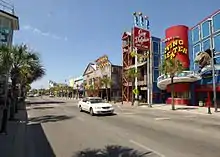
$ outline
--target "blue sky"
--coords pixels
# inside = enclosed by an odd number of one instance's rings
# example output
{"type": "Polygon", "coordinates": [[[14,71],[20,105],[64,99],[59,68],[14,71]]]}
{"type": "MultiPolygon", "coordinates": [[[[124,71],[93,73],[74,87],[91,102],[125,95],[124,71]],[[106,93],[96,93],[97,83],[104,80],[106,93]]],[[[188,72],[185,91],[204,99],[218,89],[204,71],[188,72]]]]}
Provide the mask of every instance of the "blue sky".
{"type": "Polygon", "coordinates": [[[47,75],[43,78],[32,85],[35,88],[48,87],[48,80],[53,80],[57,82],[63,82],[71,77],[77,77],[81,75],[85,69],[88,63],[93,61],[100,56],[107,54],[113,64],[122,64],[121,36],[124,31],[128,31],[131,29],[133,20],[131,15],[135,11],[141,11],[150,18],[150,27],[152,35],[163,38],[165,29],[172,25],[183,24],[190,26],[194,25],[218,9],[220,5],[219,0],[144,0],[36,0],[10,0],[15,6],[16,15],[20,18],[20,30],[15,33],[14,38],[14,44],[26,43],[41,55],[42,61],[47,71],[47,75]]]}

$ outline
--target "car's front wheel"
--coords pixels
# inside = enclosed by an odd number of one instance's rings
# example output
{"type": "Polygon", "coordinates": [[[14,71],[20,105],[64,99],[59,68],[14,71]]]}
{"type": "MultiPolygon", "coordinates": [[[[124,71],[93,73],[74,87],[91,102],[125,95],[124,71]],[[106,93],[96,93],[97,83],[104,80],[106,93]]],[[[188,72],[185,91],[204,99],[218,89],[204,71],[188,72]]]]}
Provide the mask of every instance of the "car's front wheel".
{"type": "Polygon", "coordinates": [[[80,113],[81,112],[83,111],[81,106],[79,106],[80,113]]]}
{"type": "Polygon", "coordinates": [[[94,113],[92,108],[90,108],[90,115],[93,116],[94,116],[94,113]]]}

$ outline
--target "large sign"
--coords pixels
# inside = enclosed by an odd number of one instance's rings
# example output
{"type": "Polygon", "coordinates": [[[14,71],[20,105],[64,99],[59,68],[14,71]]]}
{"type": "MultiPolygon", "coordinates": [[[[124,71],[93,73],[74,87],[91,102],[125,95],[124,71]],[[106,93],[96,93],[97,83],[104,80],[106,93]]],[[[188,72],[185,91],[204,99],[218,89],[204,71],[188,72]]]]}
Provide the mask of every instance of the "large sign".
{"type": "Polygon", "coordinates": [[[99,58],[95,61],[97,66],[97,68],[103,69],[105,67],[109,65],[109,60],[107,55],[105,55],[99,58]]]}
{"type": "Polygon", "coordinates": [[[175,39],[171,41],[165,48],[165,59],[172,59],[176,57],[177,53],[187,54],[187,48],[184,47],[184,41],[180,39],[175,39]]]}
{"type": "Polygon", "coordinates": [[[135,27],[133,29],[133,44],[134,44],[133,46],[139,49],[148,50],[150,49],[150,32],[147,30],[141,28],[135,27]]]}

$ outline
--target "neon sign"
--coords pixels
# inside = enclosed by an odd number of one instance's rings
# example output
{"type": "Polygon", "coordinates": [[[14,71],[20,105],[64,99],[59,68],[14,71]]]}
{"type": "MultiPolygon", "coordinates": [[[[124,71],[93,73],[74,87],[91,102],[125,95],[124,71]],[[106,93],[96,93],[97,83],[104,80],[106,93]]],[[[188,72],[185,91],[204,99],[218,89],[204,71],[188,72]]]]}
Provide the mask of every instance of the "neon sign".
{"type": "Polygon", "coordinates": [[[176,39],[174,40],[168,44],[165,48],[165,59],[171,59],[175,58],[177,53],[180,53],[187,54],[187,48],[184,47],[184,41],[180,39],[176,39]]]}

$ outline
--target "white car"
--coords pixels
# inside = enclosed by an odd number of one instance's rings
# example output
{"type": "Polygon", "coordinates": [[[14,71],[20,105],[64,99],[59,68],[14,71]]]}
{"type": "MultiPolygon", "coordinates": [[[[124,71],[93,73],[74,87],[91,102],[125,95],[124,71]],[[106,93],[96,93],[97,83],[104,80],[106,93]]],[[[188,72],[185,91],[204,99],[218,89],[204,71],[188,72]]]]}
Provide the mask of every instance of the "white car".
{"type": "Polygon", "coordinates": [[[81,111],[85,111],[89,112],[93,117],[93,115],[104,114],[112,114],[114,113],[114,109],[112,105],[108,103],[104,102],[104,100],[103,100],[99,97],[85,97],[87,98],[83,98],[80,102],[79,100],[78,106],[80,110],[81,111]]]}
{"type": "Polygon", "coordinates": [[[50,94],[49,97],[54,97],[54,95],[50,94]]]}

